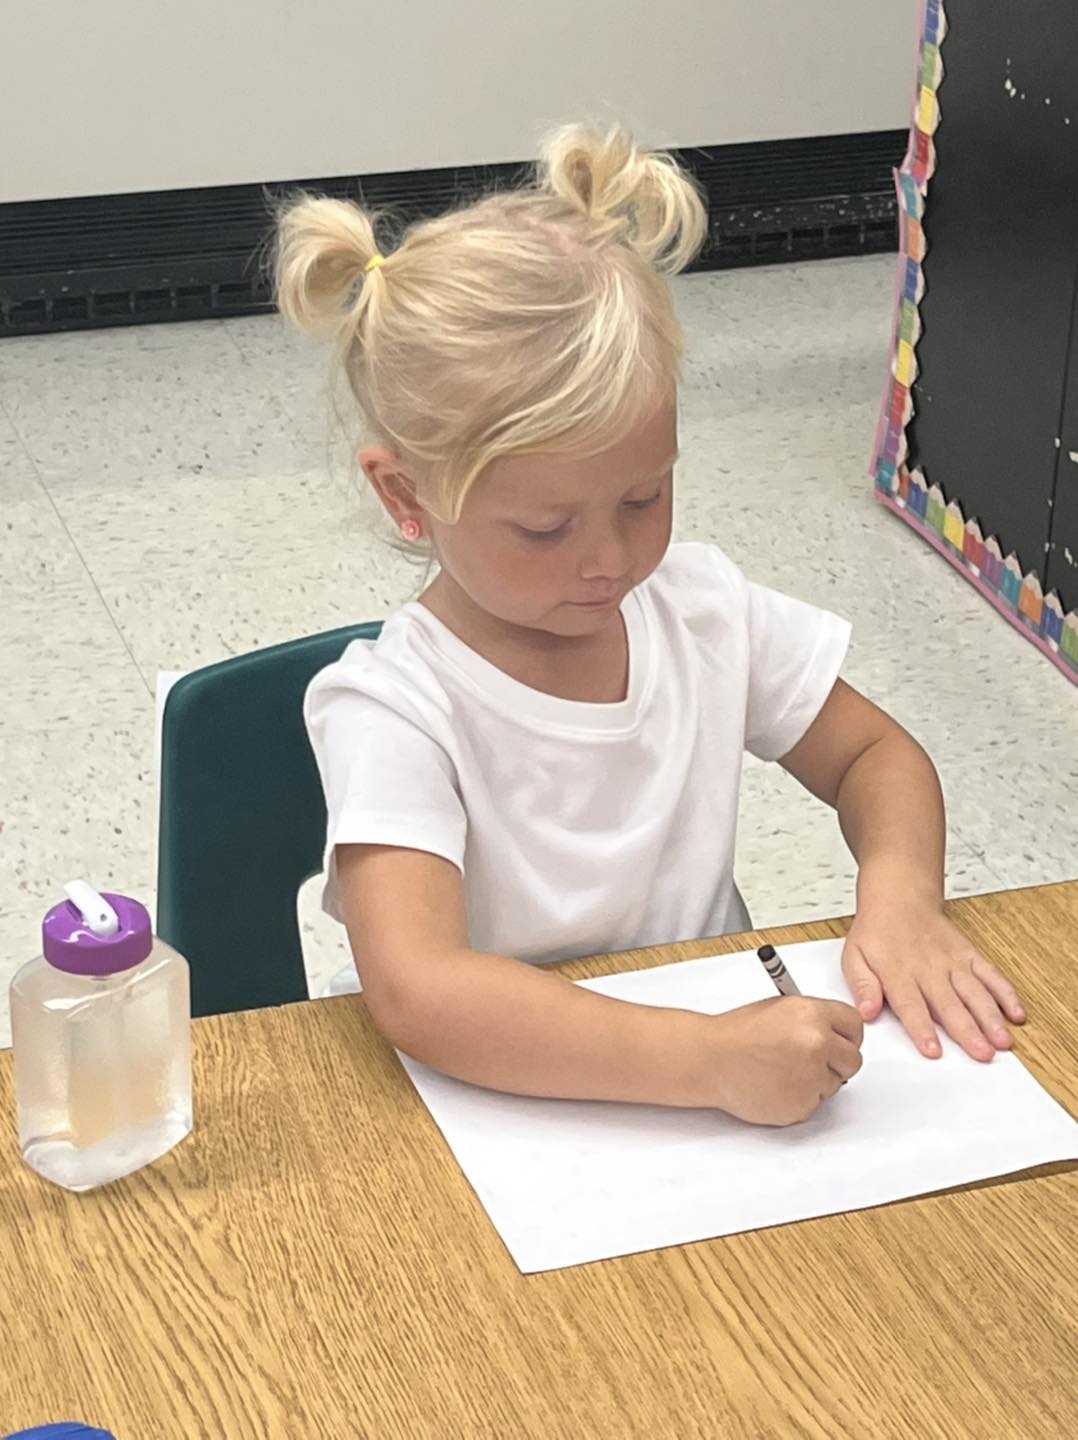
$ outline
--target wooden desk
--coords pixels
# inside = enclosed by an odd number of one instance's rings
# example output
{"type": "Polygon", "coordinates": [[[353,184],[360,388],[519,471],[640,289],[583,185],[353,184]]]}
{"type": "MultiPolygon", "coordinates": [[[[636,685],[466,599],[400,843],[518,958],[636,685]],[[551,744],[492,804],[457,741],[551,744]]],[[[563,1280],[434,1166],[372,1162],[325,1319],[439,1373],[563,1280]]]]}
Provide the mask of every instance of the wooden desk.
{"type": "MultiPolygon", "coordinates": [[[[123,1440],[321,1440],[513,1437],[829,1440],[924,1437],[1060,1438],[1078,1428],[1078,1184],[1060,1171],[801,1224],[525,1278],[518,1274],[391,1052],[372,1029],[359,996],[196,1022],[197,1132],[158,1165],[105,1191],[76,1198],[38,1181],[18,1160],[13,1136],[9,1056],[0,1057],[0,1432],[62,1417],[108,1426],[123,1440]]],[[[1018,1053],[1063,1102],[1077,1109],[1078,882],[957,902],[950,909],[965,931],[1021,984],[1031,1016],[1018,1053]]],[[[568,967],[575,977],[763,943],[756,933],[568,967]]],[[[772,931],[778,944],[843,934],[846,920],[772,931]]]]}

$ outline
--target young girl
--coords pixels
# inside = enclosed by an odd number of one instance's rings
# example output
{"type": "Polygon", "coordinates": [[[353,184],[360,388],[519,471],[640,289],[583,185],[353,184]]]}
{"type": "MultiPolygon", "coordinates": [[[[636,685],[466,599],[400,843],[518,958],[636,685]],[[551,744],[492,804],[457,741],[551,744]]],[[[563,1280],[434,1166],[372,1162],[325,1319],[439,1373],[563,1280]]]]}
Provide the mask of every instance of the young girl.
{"type": "Polygon", "coordinates": [[[1008,1023],[1025,1018],[1015,991],[943,915],[944,816],[937,776],[926,754],[896,723],[838,678],[849,638],[845,621],[750,582],[713,544],[670,544],[681,336],[666,279],[689,263],[705,235],[705,212],[690,181],[667,156],[639,152],[625,135],[569,127],[548,140],[534,185],[413,226],[391,255],[379,254],[369,216],[350,203],[308,197],[281,216],[277,279],[280,310],[302,329],[331,337],[371,436],[360,466],[406,542],[429,549],[438,571],[419,598],[389,618],[377,643],[356,642],[311,684],[305,711],[328,806],[326,908],[345,923],[372,1018],[403,1052],[465,1080],[515,1093],[714,1107],[761,1124],[801,1121],[859,1069],[862,1025],[889,1003],[925,1057],[941,1054],[937,1024],[980,1061],[1011,1045],[1008,1023]],[[782,767],[833,807],[858,865],[857,914],[842,960],[854,1004],[776,997],[717,1017],[620,1002],[577,987],[543,966],[548,961],[751,928],[732,870],[743,750],[782,767]]]}

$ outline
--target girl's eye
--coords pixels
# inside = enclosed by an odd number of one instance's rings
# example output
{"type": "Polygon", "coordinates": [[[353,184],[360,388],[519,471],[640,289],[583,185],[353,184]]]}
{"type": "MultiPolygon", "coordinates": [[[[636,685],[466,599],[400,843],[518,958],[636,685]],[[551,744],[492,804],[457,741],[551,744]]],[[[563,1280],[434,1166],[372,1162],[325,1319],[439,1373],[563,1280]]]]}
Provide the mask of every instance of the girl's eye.
{"type": "Polygon", "coordinates": [[[526,538],[539,541],[547,541],[555,539],[563,535],[568,527],[565,523],[551,530],[535,530],[522,526],[517,527],[518,531],[526,538]]]}
{"type": "MultiPolygon", "coordinates": [[[[530,540],[543,541],[551,541],[563,536],[569,528],[569,522],[565,522],[555,528],[547,530],[538,530],[519,525],[515,527],[521,535],[530,540]]],[[[625,508],[632,511],[642,511],[656,504],[662,499],[663,491],[661,487],[654,495],[643,500],[629,501],[622,502],[625,508]]]]}

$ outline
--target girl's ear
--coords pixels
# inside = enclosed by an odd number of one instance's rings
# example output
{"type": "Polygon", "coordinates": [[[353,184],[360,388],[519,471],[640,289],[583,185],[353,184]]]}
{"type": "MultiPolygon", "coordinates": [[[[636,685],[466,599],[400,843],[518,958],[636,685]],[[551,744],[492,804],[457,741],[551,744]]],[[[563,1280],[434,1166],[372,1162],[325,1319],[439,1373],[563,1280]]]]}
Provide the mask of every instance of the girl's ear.
{"type": "Polygon", "coordinates": [[[410,522],[424,529],[425,511],[417,499],[414,484],[403,468],[400,457],[384,447],[369,447],[360,452],[358,459],[361,468],[397,528],[401,528],[410,522]]]}

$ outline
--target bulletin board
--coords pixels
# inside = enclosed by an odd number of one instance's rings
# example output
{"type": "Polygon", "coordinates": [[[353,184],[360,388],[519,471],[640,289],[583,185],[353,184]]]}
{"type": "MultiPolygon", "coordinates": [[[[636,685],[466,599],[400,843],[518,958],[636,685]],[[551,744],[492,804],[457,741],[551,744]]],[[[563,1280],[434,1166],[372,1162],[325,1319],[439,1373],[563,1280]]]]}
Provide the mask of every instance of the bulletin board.
{"type": "Polygon", "coordinates": [[[1061,0],[1033,0],[1034,15],[958,0],[925,0],[920,34],[913,121],[905,160],[895,174],[900,230],[892,347],[872,462],[876,498],[933,546],[987,601],[1073,682],[1078,684],[1078,536],[1069,536],[1071,495],[1078,495],[1077,406],[1067,407],[1078,372],[1078,44],[1069,45],[1069,27],[1078,25],[1073,6],[1053,16],[1061,0]]]}

